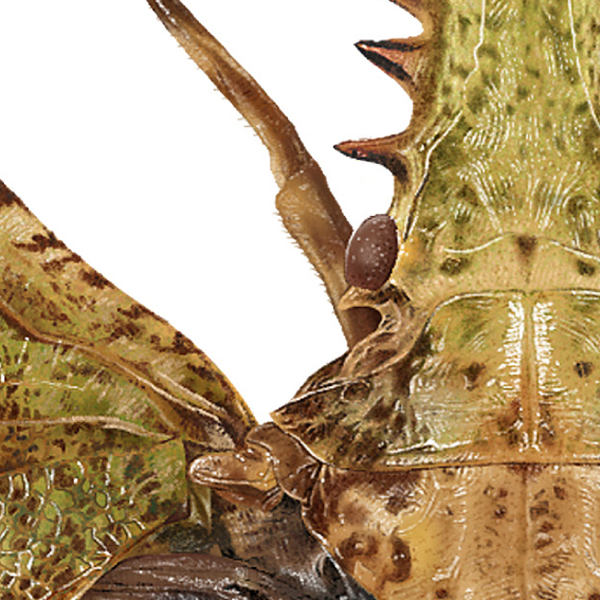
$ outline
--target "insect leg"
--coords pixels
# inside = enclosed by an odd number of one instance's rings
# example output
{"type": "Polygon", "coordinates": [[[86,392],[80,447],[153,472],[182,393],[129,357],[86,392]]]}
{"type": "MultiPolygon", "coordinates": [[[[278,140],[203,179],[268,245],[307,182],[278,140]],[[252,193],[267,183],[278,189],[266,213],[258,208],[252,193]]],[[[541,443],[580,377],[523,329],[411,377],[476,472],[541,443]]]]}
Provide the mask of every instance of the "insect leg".
{"type": "Polygon", "coordinates": [[[177,600],[183,597],[190,600],[250,600],[256,598],[267,600],[295,600],[305,596],[299,591],[272,577],[264,571],[225,557],[197,554],[165,555],[138,557],[123,562],[106,576],[84,596],[82,600],[133,600],[137,599],[168,600],[177,600]]]}
{"type": "Polygon", "coordinates": [[[169,31],[221,92],[234,106],[253,128],[270,153],[271,169],[280,191],[277,197],[276,206],[286,228],[299,245],[322,279],[348,342],[350,346],[374,329],[377,321],[357,310],[343,311],[338,309],[339,300],[348,287],[344,274],[344,258],[346,248],[352,229],[335,199],[319,166],[305,148],[294,127],[280,109],[258,84],[208,31],[203,27],[179,0],[148,0],[149,4],[169,31]]]}

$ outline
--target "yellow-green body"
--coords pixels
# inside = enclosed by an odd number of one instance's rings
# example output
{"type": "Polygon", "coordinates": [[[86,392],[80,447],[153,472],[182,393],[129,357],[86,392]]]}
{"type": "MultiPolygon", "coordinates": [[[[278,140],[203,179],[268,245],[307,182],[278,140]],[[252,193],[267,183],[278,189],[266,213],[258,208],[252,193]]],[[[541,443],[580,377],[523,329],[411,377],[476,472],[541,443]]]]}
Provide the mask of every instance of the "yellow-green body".
{"type": "MultiPolygon", "coordinates": [[[[358,43],[362,53],[403,85],[415,102],[412,123],[403,134],[339,144],[342,153],[387,166],[396,178],[394,200],[384,223],[395,244],[372,242],[391,266],[383,282],[379,270],[364,289],[347,285],[343,265],[351,229],[329,191],[323,175],[280,110],[178,0],[148,0],[151,7],[194,60],[249,121],[271,153],[272,169],[280,189],[276,204],[286,226],[321,275],[349,343],[349,352],[311,377],[292,402],[273,413],[273,423],[258,427],[236,392],[216,367],[179,332],[114,288],[40,225],[11,191],[0,189],[0,428],[4,470],[0,477],[0,598],[78,598],[122,559],[138,554],[151,571],[140,587],[175,581],[173,591],[218,594],[219,585],[233,577],[237,598],[347,597],[351,600],[599,600],[600,592],[600,150],[600,11],[591,0],[396,0],[421,20],[425,31],[416,39],[358,43]],[[180,573],[183,558],[163,577],[157,553],[202,553],[203,574],[190,584],[180,573]],[[399,249],[390,262],[385,249],[399,249]]],[[[93,600],[138,585],[119,567],[89,591],[93,600]]]]}

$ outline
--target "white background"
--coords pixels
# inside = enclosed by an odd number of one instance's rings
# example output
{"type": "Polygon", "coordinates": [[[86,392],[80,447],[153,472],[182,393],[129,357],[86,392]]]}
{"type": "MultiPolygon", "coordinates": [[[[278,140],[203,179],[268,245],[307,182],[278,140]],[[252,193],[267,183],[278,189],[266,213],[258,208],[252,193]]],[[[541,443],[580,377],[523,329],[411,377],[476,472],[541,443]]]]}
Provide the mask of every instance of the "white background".
{"type": "MultiPolygon", "coordinates": [[[[61,240],[114,283],[173,324],[209,354],[234,383],[262,422],[274,408],[286,402],[309,374],[344,351],[344,341],[318,278],[286,235],[274,212],[275,186],[271,179],[266,151],[249,128],[171,38],[142,0],[0,0],[0,177],[61,240]]],[[[400,8],[385,0],[189,0],[188,6],[282,107],[327,175],[334,193],[354,226],[370,215],[387,210],[392,192],[392,178],[384,168],[343,157],[331,148],[341,140],[385,135],[401,131],[408,123],[411,105],[401,88],[363,58],[352,44],[358,40],[398,38],[419,34],[419,24],[400,8]]]]}

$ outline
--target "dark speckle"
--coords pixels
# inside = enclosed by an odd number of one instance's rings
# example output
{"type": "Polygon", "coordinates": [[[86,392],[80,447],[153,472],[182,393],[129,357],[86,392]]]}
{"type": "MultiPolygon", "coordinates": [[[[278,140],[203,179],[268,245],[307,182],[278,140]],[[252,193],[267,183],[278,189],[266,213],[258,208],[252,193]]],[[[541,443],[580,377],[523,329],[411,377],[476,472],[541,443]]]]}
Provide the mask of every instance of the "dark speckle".
{"type": "Polygon", "coordinates": [[[549,513],[549,505],[548,501],[541,501],[537,505],[530,507],[530,517],[534,520],[549,513]]]}
{"type": "Polygon", "coordinates": [[[394,568],[392,575],[388,579],[395,582],[405,581],[410,576],[411,568],[411,555],[409,546],[400,538],[397,538],[392,541],[393,550],[390,558],[394,568]]]}
{"type": "Polygon", "coordinates": [[[113,287],[111,283],[107,279],[97,272],[92,270],[82,270],[80,273],[81,279],[91,286],[100,289],[107,287],[113,287]]]}
{"type": "Polygon", "coordinates": [[[580,275],[587,276],[593,276],[596,271],[596,267],[591,264],[581,260],[577,260],[577,268],[580,275]]]}
{"type": "Polygon", "coordinates": [[[7,206],[13,204],[13,203],[22,204],[20,200],[4,183],[0,181],[0,206],[7,206]]]}
{"type": "Polygon", "coordinates": [[[553,490],[556,497],[557,498],[561,500],[563,500],[567,497],[566,490],[562,487],[558,486],[554,486],[553,490]]]}
{"type": "Polygon", "coordinates": [[[30,242],[26,243],[16,242],[14,243],[15,247],[31,252],[44,252],[47,248],[58,249],[65,249],[66,247],[64,243],[57,239],[54,233],[49,231],[46,235],[38,234],[33,235],[30,242]]]}
{"type": "Polygon", "coordinates": [[[125,317],[136,320],[143,316],[149,316],[154,314],[150,310],[139,304],[133,304],[128,308],[118,308],[118,312],[124,315],[125,317]]]}
{"type": "Polygon", "coordinates": [[[191,341],[180,332],[178,330],[175,334],[171,347],[173,352],[183,355],[191,353],[195,351],[195,348],[191,341]]]}
{"type": "Polygon", "coordinates": [[[377,551],[377,542],[373,536],[357,533],[359,532],[354,532],[351,536],[342,542],[339,547],[339,552],[345,564],[359,556],[364,555],[371,555],[377,551]]]}
{"type": "Polygon", "coordinates": [[[528,259],[531,257],[535,250],[538,242],[537,238],[534,236],[521,235],[517,237],[516,241],[519,251],[523,258],[528,259]]]}
{"type": "Polygon", "coordinates": [[[443,261],[440,267],[440,271],[445,274],[451,276],[457,275],[462,271],[468,266],[469,262],[466,258],[456,257],[450,257],[443,261]]]}
{"type": "Polygon", "coordinates": [[[436,589],[435,596],[437,599],[443,599],[448,598],[449,594],[447,589],[441,588],[437,590],[436,589]]]}
{"type": "Polygon", "coordinates": [[[577,374],[580,378],[587,378],[592,372],[594,367],[591,362],[583,361],[579,361],[574,364],[574,369],[577,374]]]}
{"type": "Polygon", "coordinates": [[[481,374],[485,369],[485,365],[481,363],[473,362],[466,368],[462,372],[465,377],[466,381],[466,385],[465,386],[467,390],[471,390],[477,387],[477,382],[481,374]]]}

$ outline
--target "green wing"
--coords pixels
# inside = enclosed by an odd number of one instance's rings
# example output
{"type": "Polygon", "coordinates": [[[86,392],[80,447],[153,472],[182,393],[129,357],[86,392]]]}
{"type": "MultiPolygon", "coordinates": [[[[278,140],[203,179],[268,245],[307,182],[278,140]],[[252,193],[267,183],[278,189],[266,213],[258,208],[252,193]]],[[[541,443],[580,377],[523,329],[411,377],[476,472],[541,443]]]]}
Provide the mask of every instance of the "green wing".
{"type": "Polygon", "coordinates": [[[226,377],[182,334],[110,284],[47,230],[11,191],[0,183],[0,464],[0,598],[76,598],[101,575],[168,522],[184,514],[191,493],[186,476],[186,461],[201,454],[234,448],[255,421],[226,377]]]}

